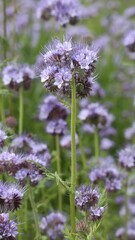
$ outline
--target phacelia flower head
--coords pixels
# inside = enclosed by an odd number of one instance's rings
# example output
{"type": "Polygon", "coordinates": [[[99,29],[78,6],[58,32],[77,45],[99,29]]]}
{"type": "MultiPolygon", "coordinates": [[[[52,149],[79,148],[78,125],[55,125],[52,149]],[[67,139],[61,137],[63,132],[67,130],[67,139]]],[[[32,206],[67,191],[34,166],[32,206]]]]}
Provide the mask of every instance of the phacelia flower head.
{"type": "Polygon", "coordinates": [[[9,184],[1,182],[0,183],[0,204],[3,208],[8,210],[9,211],[13,211],[18,209],[21,205],[22,200],[24,193],[24,189],[23,189],[19,186],[15,184],[11,183],[9,184]]]}
{"type": "Polygon", "coordinates": [[[89,207],[95,206],[98,202],[99,198],[99,194],[96,188],[94,189],[93,190],[91,186],[86,186],[82,185],[77,191],[76,189],[75,198],[75,204],[80,210],[85,211],[89,210],[91,208],[89,207]]]}
{"type": "Polygon", "coordinates": [[[110,114],[108,112],[103,106],[98,103],[92,103],[90,104],[89,104],[83,108],[81,110],[78,116],[80,120],[89,122],[93,125],[99,128],[100,129],[104,128],[108,126],[110,126],[110,124],[111,124],[113,120],[113,116],[110,114]]]}
{"type": "Polygon", "coordinates": [[[47,53],[43,54],[44,62],[44,67],[40,75],[41,79],[45,86],[49,91],[57,91],[57,92],[70,95],[71,89],[71,84],[72,77],[76,84],[76,91],[78,96],[82,96],[89,95],[93,84],[93,80],[92,75],[94,71],[98,57],[97,56],[98,51],[91,47],[87,45],[79,43],[74,43],[69,39],[65,39],[62,41],[58,40],[54,40],[51,45],[47,49],[47,53]]]}
{"type": "Polygon", "coordinates": [[[13,222],[15,221],[9,219],[9,214],[7,213],[0,213],[0,239],[3,240],[15,240],[18,234],[17,226],[16,222],[13,222]]]}
{"type": "Polygon", "coordinates": [[[45,2],[42,0],[39,3],[39,8],[38,6],[37,14],[38,18],[42,18],[44,20],[51,20],[49,19],[54,18],[60,25],[64,27],[68,24],[75,25],[82,17],[83,19],[83,14],[84,8],[78,0],[73,1],[71,0],[63,1],[65,0],[48,0],[45,2]]]}
{"type": "Polygon", "coordinates": [[[64,227],[64,223],[65,225],[66,220],[65,216],[58,212],[56,213],[51,212],[53,213],[48,214],[47,216],[42,218],[41,220],[40,227],[42,231],[42,232],[46,233],[49,239],[52,240],[59,239],[63,240],[64,238],[63,233],[64,227]]]}
{"type": "Polygon", "coordinates": [[[135,167],[135,147],[132,145],[128,146],[126,148],[119,151],[118,156],[119,163],[120,163],[122,167],[127,168],[125,169],[130,170],[135,167]]]}
{"type": "Polygon", "coordinates": [[[8,87],[17,91],[18,91],[22,85],[25,90],[29,89],[31,82],[31,81],[34,77],[34,73],[32,69],[29,66],[25,65],[18,65],[12,64],[5,67],[2,73],[3,77],[3,84],[8,87]]]}
{"type": "Polygon", "coordinates": [[[46,120],[47,123],[46,128],[47,133],[54,135],[62,135],[65,133],[67,126],[67,124],[66,119],[69,113],[69,112],[65,106],[57,100],[57,98],[53,96],[46,96],[48,97],[44,98],[43,102],[40,107],[39,115],[39,119],[43,121],[46,120]]]}
{"type": "Polygon", "coordinates": [[[92,221],[96,221],[101,219],[105,210],[105,208],[103,207],[99,207],[95,206],[97,207],[91,207],[90,210],[90,218],[92,221]]]}
{"type": "Polygon", "coordinates": [[[48,120],[46,121],[61,119],[66,119],[67,115],[68,117],[69,112],[67,108],[61,103],[58,100],[55,96],[51,95],[46,97],[45,97],[42,104],[40,106],[39,115],[39,119],[42,120],[48,120]]]}
{"type": "Polygon", "coordinates": [[[133,30],[129,32],[125,37],[123,41],[124,46],[128,48],[127,49],[131,52],[135,52],[135,30],[133,30]]]}
{"type": "Polygon", "coordinates": [[[115,192],[121,189],[122,183],[121,185],[121,180],[119,171],[118,170],[115,166],[111,165],[110,166],[105,164],[105,166],[102,166],[98,168],[96,168],[92,170],[91,171],[89,175],[90,181],[97,184],[100,181],[104,182],[106,190],[108,191],[106,192],[115,192]]]}

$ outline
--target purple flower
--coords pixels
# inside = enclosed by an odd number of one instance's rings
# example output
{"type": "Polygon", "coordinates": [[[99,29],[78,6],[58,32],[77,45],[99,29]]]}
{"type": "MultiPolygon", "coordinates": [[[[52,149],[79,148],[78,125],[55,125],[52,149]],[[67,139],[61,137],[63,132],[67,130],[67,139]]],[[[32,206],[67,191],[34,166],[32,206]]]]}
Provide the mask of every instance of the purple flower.
{"type": "Polygon", "coordinates": [[[103,106],[98,103],[90,103],[92,104],[88,104],[86,107],[82,108],[78,116],[80,120],[90,122],[88,123],[94,124],[92,125],[99,127],[97,128],[102,129],[106,127],[110,126],[111,122],[112,124],[113,119],[114,119],[112,115],[108,113],[108,112],[103,106]]]}
{"type": "Polygon", "coordinates": [[[81,4],[78,0],[73,1],[71,0],[63,1],[65,0],[47,0],[45,4],[43,0],[42,0],[39,2],[39,6],[37,12],[37,17],[47,21],[53,18],[62,26],[66,26],[68,24],[74,25],[75,24],[79,21],[79,19],[83,17],[82,11],[83,13],[84,11],[84,9],[81,4]]]}
{"type": "Polygon", "coordinates": [[[85,211],[89,210],[91,208],[89,207],[95,206],[98,202],[99,198],[99,194],[96,188],[94,189],[93,190],[91,186],[83,186],[85,185],[81,186],[77,191],[76,189],[75,196],[75,204],[80,210],[85,211]]]}
{"type": "Polygon", "coordinates": [[[53,135],[62,135],[66,132],[67,126],[66,120],[65,122],[63,119],[58,119],[60,120],[53,121],[49,121],[46,126],[46,132],[53,135]]]}
{"type": "Polygon", "coordinates": [[[134,121],[131,127],[126,129],[125,132],[125,138],[129,140],[131,140],[135,134],[135,123],[134,121]]]}
{"type": "Polygon", "coordinates": [[[101,138],[101,145],[100,146],[102,150],[107,150],[114,147],[114,142],[111,140],[107,138],[103,138],[102,140],[101,138]]]}
{"type": "Polygon", "coordinates": [[[58,100],[55,96],[51,95],[49,96],[48,96],[43,99],[43,103],[40,105],[39,114],[39,119],[41,120],[45,120],[49,121],[51,120],[55,121],[56,120],[61,119],[65,120],[69,113],[69,112],[65,106],[61,103],[58,100]]]}
{"type": "Polygon", "coordinates": [[[0,205],[9,211],[13,210],[13,211],[18,209],[21,205],[22,200],[24,193],[24,189],[23,189],[19,186],[15,184],[11,183],[11,184],[0,182],[0,205]]]}
{"type": "Polygon", "coordinates": [[[124,46],[128,48],[127,49],[131,52],[135,52],[135,30],[133,30],[129,32],[125,37],[123,41],[124,46]]]}
{"type": "Polygon", "coordinates": [[[9,220],[9,214],[7,213],[0,213],[0,239],[3,240],[15,240],[18,234],[17,228],[17,224],[12,220],[9,220]]]}
{"type": "Polygon", "coordinates": [[[51,45],[47,49],[47,51],[43,55],[44,61],[44,65],[40,75],[42,81],[47,89],[51,91],[57,91],[61,93],[70,95],[71,91],[71,83],[72,77],[76,84],[76,88],[77,96],[81,96],[83,97],[89,95],[92,89],[94,83],[92,75],[93,74],[98,57],[97,56],[98,51],[92,47],[84,44],[73,43],[70,39],[65,39],[62,41],[58,40],[54,40],[51,45]]]}
{"type": "Polygon", "coordinates": [[[103,207],[91,207],[90,210],[90,218],[92,221],[96,221],[101,219],[105,210],[105,208],[103,207]]]}
{"type": "Polygon", "coordinates": [[[4,85],[9,87],[10,88],[15,90],[19,90],[19,89],[22,85],[25,90],[29,89],[31,82],[31,81],[34,77],[34,73],[33,70],[31,70],[29,66],[25,65],[24,66],[12,64],[5,67],[2,74],[3,76],[3,81],[4,85]]]}
{"type": "Polygon", "coordinates": [[[56,213],[51,212],[53,213],[51,213],[45,217],[43,217],[40,224],[40,229],[41,227],[42,232],[46,233],[48,237],[50,240],[61,239],[61,240],[64,239],[63,233],[64,227],[64,223],[65,225],[66,220],[65,216],[58,212],[56,213]]]}
{"type": "Polygon", "coordinates": [[[135,148],[132,144],[131,146],[127,146],[126,148],[119,151],[118,156],[119,163],[120,163],[122,167],[127,168],[125,169],[129,170],[135,167],[135,148]]]}

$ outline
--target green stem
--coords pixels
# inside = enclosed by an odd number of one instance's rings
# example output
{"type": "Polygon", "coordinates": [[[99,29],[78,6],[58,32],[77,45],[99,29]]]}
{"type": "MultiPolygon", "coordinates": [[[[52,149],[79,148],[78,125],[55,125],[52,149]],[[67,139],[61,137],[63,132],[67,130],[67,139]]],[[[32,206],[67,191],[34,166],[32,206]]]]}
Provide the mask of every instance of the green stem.
{"type": "Polygon", "coordinates": [[[127,176],[125,184],[125,238],[123,239],[128,240],[128,221],[129,215],[128,200],[128,196],[127,192],[128,188],[128,185],[129,177],[127,172],[127,176]]]}
{"type": "Polygon", "coordinates": [[[6,9],[6,0],[3,0],[3,36],[4,40],[3,49],[3,60],[6,60],[7,50],[6,42],[7,36],[7,24],[6,9]]]}
{"type": "Polygon", "coordinates": [[[31,186],[29,186],[29,196],[31,204],[31,205],[33,212],[35,224],[36,235],[35,238],[37,240],[41,240],[41,235],[40,231],[39,222],[38,214],[37,207],[34,200],[33,191],[31,186]]]}
{"type": "Polygon", "coordinates": [[[22,235],[23,237],[22,230],[21,226],[22,224],[22,208],[18,210],[17,213],[18,229],[18,238],[16,239],[21,240],[22,240],[22,235]]]}
{"type": "Polygon", "coordinates": [[[16,4],[16,0],[13,0],[14,11],[13,20],[13,26],[12,41],[12,50],[11,48],[12,54],[12,58],[14,58],[15,52],[15,47],[16,33],[16,11],[17,9],[16,4]]]}
{"type": "Polygon", "coordinates": [[[76,129],[76,88],[74,79],[72,79],[72,87],[71,85],[72,92],[72,96],[71,113],[71,185],[70,202],[70,215],[71,227],[71,231],[73,235],[73,239],[75,239],[75,194],[76,176],[76,143],[75,139],[76,129]]]}
{"type": "Polygon", "coordinates": [[[23,130],[23,88],[22,86],[19,90],[19,135],[21,135],[23,130]]]}
{"type": "Polygon", "coordinates": [[[4,106],[4,97],[5,96],[1,95],[0,104],[0,110],[1,120],[4,127],[5,125],[5,119],[4,106]]]}
{"type": "Polygon", "coordinates": [[[27,195],[25,195],[24,200],[24,222],[25,226],[24,224],[25,233],[27,233],[27,225],[28,227],[27,223],[28,224],[27,220],[28,214],[27,215],[28,208],[27,199],[27,195]]]}
{"type": "MultiPolygon", "coordinates": [[[[61,177],[61,166],[60,151],[59,136],[60,135],[56,135],[56,147],[57,161],[57,172],[60,177],[61,177]]],[[[58,206],[60,211],[62,211],[62,196],[61,187],[59,183],[58,188],[58,206]]]]}
{"type": "Polygon", "coordinates": [[[95,127],[94,138],[95,152],[95,156],[97,165],[99,165],[99,142],[98,133],[98,129],[99,128],[95,127]]]}

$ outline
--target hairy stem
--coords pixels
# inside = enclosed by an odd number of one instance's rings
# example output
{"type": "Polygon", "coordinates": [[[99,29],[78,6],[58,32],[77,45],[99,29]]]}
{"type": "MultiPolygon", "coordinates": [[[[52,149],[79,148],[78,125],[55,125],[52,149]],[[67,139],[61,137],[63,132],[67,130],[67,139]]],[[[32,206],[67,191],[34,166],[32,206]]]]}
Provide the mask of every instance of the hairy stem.
{"type": "Polygon", "coordinates": [[[5,118],[4,105],[4,95],[1,94],[0,103],[0,110],[1,120],[4,127],[5,125],[5,118]]]}
{"type": "Polygon", "coordinates": [[[23,88],[22,86],[19,90],[19,135],[22,134],[23,128],[23,88]]]}
{"type": "Polygon", "coordinates": [[[33,191],[31,186],[29,186],[29,196],[31,204],[31,205],[33,212],[35,224],[35,228],[36,234],[35,239],[37,240],[41,240],[41,235],[40,231],[39,222],[38,214],[37,207],[35,203],[34,198],[33,191]]]}
{"type": "MultiPolygon", "coordinates": [[[[57,161],[57,172],[60,177],[61,175],[61,166],[60,151],[59,136],[60,135],[56,135],[56,147],[57,161]]],[[[60,211],[62,211],[62,196],[61,187],[59,183],[58,190],[58,206],[60,211]]]]}
{"type": "Polygon", "coordinates": [[[72,235],[74,240],[75,238],[75,194],[76,176],[76,143],[75,139],[76,129],[76,88],[74,79],[72,79],[72,88],[71,86],[72,92],[72,96],[71,113],[71,185],[70,202],[70,213],[71,229],[72,235]]]}

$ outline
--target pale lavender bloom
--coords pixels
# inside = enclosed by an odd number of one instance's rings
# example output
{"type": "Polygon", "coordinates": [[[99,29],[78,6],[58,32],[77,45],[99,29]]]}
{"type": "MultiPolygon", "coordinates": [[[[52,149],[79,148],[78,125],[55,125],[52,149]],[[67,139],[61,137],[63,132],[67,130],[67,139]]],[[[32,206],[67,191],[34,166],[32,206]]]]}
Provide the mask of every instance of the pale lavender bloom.
{"type": "Polygon", "coordinates": [[[67,129],[67,123],[66,121],[62,119],[57,119],[59,120],[54,120],[53,122],[53,120],[48,122],[46,126],[46,132],[53,135],[61,135],[65,134],[65,133],[67,129]]]}
{"type": "Polygon", "coordinates": [[[90,209],[90,207],[95,206],[98,202],[99,198],[99,194],[96,188],[94,189],[93,190],[91,186],[86,186],[82,185],[77,191],[76,189],[75,196],[75,204],[80,210],[85,211],[86,211],[90,209]]]}
{"type": "MultiPolygon", "coordinates": [[[[134,240],[135,238],[135,219],[134,218],[129,222],[127,224],[127,234],[128,240],[134,240]]],[[[120,239],[124,239],[123,238],[125,234],[126,230],[124,227],[119,228],[116,232],[115,235],[115,236],[120,239]]]]}
{"type": "Polygon", "coordinates": [[[135,16],[135,6],[132,6],[130,7],[126,9],[125,8],[124,15],[126,18],[130,18],[135,16]]]}
{"type": "Polygon", "coordinates": [[[31,81],[34,77],[34,73],[32,69],[29,66],[25,65],[18,65],[12,64],[5,67],[2,73],[3,77],[3,82],[5,86],[7,86],[12,89],[19,90],[19,89],[22,85],[25,90],[29,89],[31,82],[31,81]]]}
{"type": "Polygon", "coordinates": [[[66,26],[68,24],[74,25],[75,24],[81,19],[79,18],[85,17],[83,16],[84,14],[86,18],[86,14],[85,14],[81,12],[86,10],[84,9],[79,1],[80,0],[71,1],[73,0],[66,0],[68,1],[60,0],[48,0],[45,2],[42,0],[39,3],[38,9],[37,12],[37,17],[47,21],[53,18],[62,26],[66,26]]]}
{"type": "Polygon", "coordinates": [[[48,214],[47,216],[42,218],[41,220],[40,227],[43,233],[46,233],[48,237],[50,240],[61,239],[61,240],[64,239],[63,231],[64,229],[64,225],[66,221],[66,219],[64,215],[58,212],[56,213],[51,212],[53,213],[48,214]]]}
{"type": "Polygon", "coordinates": [[[127,49],[131,52],[135,52],[135,30],[133,30],[128,33],[126,35],[123,41],[124,46],[128,48],[127,49]]]}
{"type": "Polygon", "coordinates": [[[18,209],[20,207],[24,193],[24,189],[23,189],[18,185],[11,183],[6,183],[0,182],[0,205],[9,211],[14,211],[18,209]]]}
{"type": "Polygon", "coordinates": [[[68,117],[69,112],[67,108],[61,103],[58,100],[55,96],[51,95],[49,96],[48,96],[43,99],[43,103],[40,105],[39,110],[39,119],[42,120],[48,120],[46,121],[61,119],[66,119],[67,115],[68,117]]]}
{"type": "Polygon", "coordinates": [[[90,181],[92,181],[94,183],[98,183],[98,181],[103,181],[105,185],[107,191],[110,192],[114,192],[120,190],[122,185],[121,186],[121,181],[119,172],[118,171],[111,163],[110,167],[108,163],[108,167],[107,165],[103,165],[103,166],[92,170],[89,174],[90,181]]]}
{"type": "Polygon", "coordinates": [[[92,104],[88,104],[87,107],[82,108],[78,116],[80,120],[89,122],[94,125],[98,127],[100,129],[104,128],[108,126],[110,126],[110,125],[112,122],[114,118],[111,114],[109,114],[107,110],[101,105],[98,103],[90,103],[92,104]]]}
{"type": "Polygon", "coordinates": [[[120,163],[122,167],[127,168],[125,169],[129,170],[135,167],[135,147],[132,145],[128,146],[126,148],[119,151],[118,156],[119,163],[120,163]]]}
{"type": "Polygon", "coordinates": [[[103,150],[109,150],[109,149],[114,147],[114,142],[111,140],[107,138],[105,138],[101,139],[100,149],[101,148],[103,150]]]}
{"type": "Polygon", "coordinates": [[[116,178],[110,180],[108,179],[107,178],[105,182],[106,188],[106,190],[109,192],[114,192],[120,190],[121,190],[122,185],[120,179],[116,178]]]}
{"type": "Polygon", "coordinates": [[[61,93],[70,95],[71,91],[71,87],[70,84],[73,76],[76,86],[76,90],[77,96],[86,97],[84,96],[90,95],[94,82],[92,75],[93,74],[98,57],[97,58],[98,51],[92,47],[84,44],[78,43],[74,44],[70,39],[65,39],[62,41],[58,40],[54,40],[50,46],[48,47],[46,52],[43,56],[44,60],[44,65],[40,75],[42,81],[47,89],[51,91],[57,91],[61,93]]]}
{"type": "Polygon", "coordinates": [[[134,121],[131,127],[126,129],[125,131],[125,135],[124,133],[126,139],[130,140],[134,137],[135,133],[135,123],[134,121]]]}
{"type": "Polygon", "coordinates": [[[18,164],[18,160],[20,163],[20,160],[19,155],[18,157],[15,153],[11,152],[8,152],[7,150],[0,153],[0,171],[2,172],[9,171],[10,173],[11,169],[13,172],[14,170],[15,169],[17,164],[18,164]]]}
{"type": "Polygon", "coordinates": [[[14,151],[21,150],[25,151],[26,152],[30,152],[32,143],[33,143],[32,137],[26,134],[22,134],[22,135],[16,137],[12,140],[11,144],[11,148],[15,149],[14,150],[14,151]]]}
{"type": "Polygon", "coordinates": [[[101,219],[105,210],[105,208],[103,207],[91,207],[90,210],[90,218],[92,221],[96,221],[101,219]]]}
{"type": "MultiPolygon", "coordinates": [[[[71,135],[65,135],[61,137],[60,142],[61,147],[66,148],[71,148],[71,135]]],[[[76,144],[80,143],[79,142],[77,133],[75,136],[76,144]]]]}
{"type": "Polygon", "coordinates": [[[15,221],[9,219],[9,214],[7,213],[0,213],[0,239],[5,240],[15,240],[18,234],[17,226],[16,222],[13,222],[15,221]]]}

